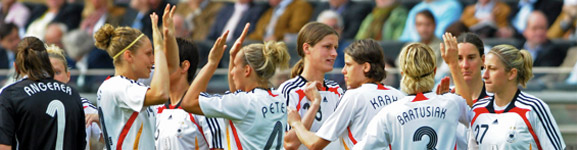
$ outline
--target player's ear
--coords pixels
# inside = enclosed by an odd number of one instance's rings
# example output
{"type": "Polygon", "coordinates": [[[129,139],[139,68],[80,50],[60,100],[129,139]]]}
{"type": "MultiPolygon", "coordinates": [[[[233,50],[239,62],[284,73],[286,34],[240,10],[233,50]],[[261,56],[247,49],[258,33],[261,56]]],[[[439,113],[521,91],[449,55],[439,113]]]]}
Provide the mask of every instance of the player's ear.
{"type": "Polygon", "coordinates": [[[180,69],[181,67],[181,73],[185,73],[188,72],[188,71],[190,67],[190,62],[188,60],[184,60],[181,64],[180,69]]]}
{"type": "Polygon", "coordinates": [[[371,64],[369,62],[365,62],[364,64],[363,62],[363,69],[364,73],[366,73],[370,71],[371,69],[371,64]]]}
{"type": "Polygon", "coordinates": [[[133,63],[133,59],[131,50],[127,50],[123,52],[122,56],[127,62],[132,63],[133,63]]]}
{"type": "Polygon", "coordinates": [[[247,64],[247,65],[244,66],[244,73],[245,77],[249,77],[253,71],[253,68],[249,67],[251,66],[247,64]]]}

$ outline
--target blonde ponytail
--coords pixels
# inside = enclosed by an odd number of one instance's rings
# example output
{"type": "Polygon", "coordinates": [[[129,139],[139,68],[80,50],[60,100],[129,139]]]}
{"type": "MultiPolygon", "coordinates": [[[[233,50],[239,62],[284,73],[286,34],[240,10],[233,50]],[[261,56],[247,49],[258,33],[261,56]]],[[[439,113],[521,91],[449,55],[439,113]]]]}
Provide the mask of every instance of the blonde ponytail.
{"type": "Polygon", "coordinates": [[[287,68],[290,57],[286,46],[284,42],[278,42],[270,41],[263,44],[252,44],[245,47],[243,49],[245,63],[250,65],[255,71],[259,78],[264,82],[268,81],[275,73],[277,67],[282,68],[287,68]]]}

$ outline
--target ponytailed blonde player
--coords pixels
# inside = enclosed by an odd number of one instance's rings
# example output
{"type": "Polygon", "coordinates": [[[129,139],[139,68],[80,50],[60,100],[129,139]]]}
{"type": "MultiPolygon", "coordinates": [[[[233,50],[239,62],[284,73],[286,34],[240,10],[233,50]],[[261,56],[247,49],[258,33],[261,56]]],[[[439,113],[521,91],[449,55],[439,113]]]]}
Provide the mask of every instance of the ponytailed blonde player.
{"type": "Polygon", "coordinates": [[[226,47],[225,43],[228,31],[218,38],[209,55],[207,64],[203,67],[185,95],[182,105],[183,109],[194,114],[204,115],[207,117],[221,117],[229,120],[227,129],[225,134],[228,137],[226,149],[281,149],[283,144],[284,129],[286,124],[286,106],[285,101],[281,95],[275,91],[270,89],[269,80],[274,74],[277,67],[288,67],[289,56],[287,49],[284,43],[270,41],[263,44],[252,44],[241,48],[241,45],[247,33],[249,26],[247,23],[241,36],[235,43],[230,52],[229,79],[229,85],[230,91],[240,91],[219,96],[209,96],[201,94],[206,88],[211,77],[215,71],[226,47]]]}
{"type": "MultiPolygon", "coordinates": [[[[290,110],[288,116],[288,121],[292,128],[297,134],[301,142],[310,149],[322,149],[332,141],[336,141],[342,144],[341,149],[350,149],[360,140],[361,140],[367,126],[372,118],[384,107],[400,99],[404,96],[401,92],[394,88],[379,83],[386,77],[384,55],[380,45],[376,41],[367,39],[368,40],[360,40],[353,43],[345,49],[345,65],[341,72],[345,75],[345,80],[349,90],[344,95],[335,111],[320,128],[316,133],[306,130],[299,116],[296,111],[290,110]]],[[[308,116],[307,120],[312,120],[314,116],[308,116]]],[[[321,99],[319,96],[315,99],[321,99]]],[[[315,98],[307,97],[313,99],[315,98]]]]}
{"type": "MultiPolygon", "coordinates": [[[[86,150],[95,149],[102,149],[104,146],[104,140],[101,135],[101,131],[99,125],[98,112],[96,108],[88,99],[81,97],[81,100],[83,107],[86,120],[86,140],[87,144],[86,146],[86,150]]],[[[64,55],[64,51],[56,45],[51,45],[47,47],[48,54],[54,73],[54,79],[63,83],[68,83],[70,79],[70,73],[68,68],[68,64],[64,55]]]]}
{"type": "Polygon", "coordinates": [[[470,128],[471,132],[469,146],[470,149],[527,149],[550,150],[563,150],[566,146],[558,128],[558,125],[553,117],[547,104],[543,101],[531,95],[521,91],[518,87],[520,85],[525,88],[526,84],[532,77],[532,58],[529,52],[523,50],[519,50],[510,45],[499,45],[492,48],[486,55],[484,65],[486,69],[482,77],[484,79],[486,90],[495,94],[493,96],[479,100],[473,105],[473,110],[474,116],[471,122],[470,128]]]}
{"type": "Polygon", "coordinates": [[[163,18],[164,27],[163,38],[157,27],[158,16],[153,13],[151,17],[153,31],[154,53],[153,47],[148,37],[138,30],[130,27],[116,27],[106,24],[95,33],[96,46],[101,49],[106,50],[109,55],[113,58],[115,69],[115,75],[104,81],[99,88],[97,95],[101,125],[105,136],[106,148],[110,150],[115,149],[154,149],[154,136],[156,115],[153,109],[148,106],[163,104],[169,99],[169,90],[170,84],[169,77],[169,73],[175,70],[178,66],[178,51],[174,34],[174,27],[171,20],[175,7],[166,6],[163,18]],[[149,87],[135,80],[141,78],[148,78],[154,63],[155,69],[150,86],[149,87]]]}
{"type": "Polygon", "coordinates": [[[182,100],[187,90],[194,78],[198,62],[198,47],[191,42],[181,38],[177,38],[179,49],[180,64],[176,71],[170,74],[171,89],[168,101],[156,110],[157,111],[155,141],[157,149],[169,149],[223,149],[223,143],[226,139],[223,138],[225,126],[223,119],[217,118],[208,118],[204,116],[188,113],[183,110],[181,106],[182,100]]]}
{"type": "MultiPolygon", "coordinates": [[[[337,32],[329,26],[318,22],[311,22],[302,27],[298,34],[297,43],[297,51],[301,58],[293,68],[291,74],[292,78],[281,84],[278,89],[286,101],[287,106],[298,111],[299,115],[305,117],[307,110],[314,108],[311,102],[306,96],[302,88],[306,83],[315,81],[324,84],[320,91],[322,101],[318,110],[309,115],[314,115],[315,119],[311,121],[304,121],[303,123],[306,129],[316,133],[321,126],[335,110],[343,93],[343,89],[335,82],[324,78],[326,73],[332,71],[337,54],[336,50],[338,46],[339,36],[337,32]]],[[[287,149],[307,149],[300,142],[294,130],[289,130],[284,139],[285,143],[284,147],[287,149]]],[[[339,143],[333,143],[326,147],[330,149],[335,149],[339,148],[339,143]]]]}
{"type": "Polygon", "coordinates": [[[398,102],[391,104],[382,109],[372,120],[368,126],[362,141],[355,145],[354,149],[382,149],[389,148],[393,150],[418,149],[437,149],[444,150],[456,148],[456,128],[458,123],[467,124],[471,118],[470,113],[471,96],[462,75],[458,65],[457,39],[447,32],[444,36],[444,41],[445,47],[441,43],[441,55],[448,64],[456,87],[456,92],[464,97],[453,94],[438,95],[430,90],[434,87],[434,80],[436,65],[436,58],[434,53],[431,48],[426,45],[419,43],[413,43],[403,48],[399,56],[399,64],[402,74],[402,91],[410,94],[398,102]]]}

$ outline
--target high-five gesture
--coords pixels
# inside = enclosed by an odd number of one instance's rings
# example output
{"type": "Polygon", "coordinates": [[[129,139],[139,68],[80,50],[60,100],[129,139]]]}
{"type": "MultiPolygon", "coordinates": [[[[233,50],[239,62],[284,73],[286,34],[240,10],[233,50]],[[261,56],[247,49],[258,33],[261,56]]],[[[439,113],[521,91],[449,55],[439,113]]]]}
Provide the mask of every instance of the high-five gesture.
{"type": "Polygon", "coordinates": [[[157,25],[158,21],[158,16],[157,14],[153,12],[150,16],[152,24],[153,42],[154,50],[157,51],[159,50],[166,51],[165,48],[164,44],[164,39],[160,30],[159,30],[157,25]]]}
{"type": "Polygon", "coordinates": [[[233,62],[237,54],[240,50],[242,47],[242,45],[246,36],[249,33],[247,33],[250,26],[250,23],[246,23],[246,24],[242,33],[238,39],[237,39],[233,45],[230,50],[229,68],[228,81],[229,85],[229,89],[232,93],[233,92],[237,90],[235,85],[230,74],[234,66],[233,62]]]}
{"type": "Polygon", "coordinates": [[[220,61],[227,46],[225,45],[226,41],[229,32],[228,30],[223,33],[223,35],[216,40],[210,52],[208,57],[208,61],[199,72],[199,73],[190,86],[185,95],[182,102],[182,108],[186,111],[191,113],[200,114],[204,114],[200,108],[199,101],[199,97],[200,93],[206,91],[209,81],[217,68],[220,61]]]}
{"type": "Polygon", "coordinates": [[[470,91],[468,86],[467,86],[462,74],[461,69],[459,66],[458,59],[458,45],[456,37],[455,37],[450,33],[445,33],[443,36],[443,44],[440,44],[440,49],[441,55],[444,60],[448,65],[456,88],[456,93],[461,96],[465,99],[467,104],[471,107],[473,105],[473,101],[472,100],[470,91]]]}
{"type": "Polygon", "coordinates": [[[172,8],[170,4],[167,4],[164,11],[163,18],[163,32],[165,51],[167,58],[168,63],[169,73],[175,72],[178,66],[179,68],[179,53],[178,46],[176,40],[175,33],[175,29],[173,21],[173,16],[175,12],[176,6],[172,6],[172,8]]]}
{"type": "Polygon", "coordinates": [[[441,55],[444,60],[448,65],[454,63],[458,63],[458,45],[456,37],[455,37],[450,33],[445,33],[443,36],[443,43],[440,43],[440,47],[441,55]]]}

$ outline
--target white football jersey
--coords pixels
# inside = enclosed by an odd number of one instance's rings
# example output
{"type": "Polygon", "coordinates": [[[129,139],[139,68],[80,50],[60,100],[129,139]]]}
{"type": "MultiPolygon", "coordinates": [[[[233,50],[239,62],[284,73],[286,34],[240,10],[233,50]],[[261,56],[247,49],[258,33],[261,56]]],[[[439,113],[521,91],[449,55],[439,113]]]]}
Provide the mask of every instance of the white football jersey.
{"type": "MultiPolygon", "coordinates": [[[[468,145],[470,132],[470,125],[468,124],[458,124],[456,135],[457,141],[457,149],[460,150],[464,149],[468,149],[468,145]]],[[[487,92],[485,86],[485,82],[482,87],[482,90],[479,95],[478,98],[471,100],[474,102],[472,103],[476,103],[479,100],[489,97],[493,95],[493,93],[491,93],[487,92]]],[[[453,93],[455,93],[455,88],[453,87],[452,86],[450,91],[453,93]]]]}
{"type": "MultiPolygon", "coordinates": [[[[97,123],[93,122],[85,129],[86,131],[86,138],[87,144],[85,149],[88,150],[90,150],[91,144],[91,143],[98,142],[99,142],[100,138],[101,131],[97,123]]],[[[97,108],[91,103],[90,102],[88,99],[81,97],[81,101],[85,115],[90,114],[98,114],[97,108]]]]}
{"type": "Polygon", "coordinates": [[[238,92],[231,94],[226,94],[222,96],[211,96],[204,94],[199,95],[199,102],[201,109],[206,117],[215,117],[224,118],[229,120],[226,126],[225,135],[227,139],[227,145],[224,149],[279,149],[283,148],[283,138],[285,133],[283,130],[287,123],[286,106],[285,101],[280,94],[274,91],[257,88],[247,92],[238,92]]]}
{"type": "Polygon", "coordinates": [[[224,120],[221,118],[208,118],[204,116],[188,113],[181,108],[180,102],[173,106],[167,102],[167,103],[158,108],[157,109],[155,140],[156,148],[160,150],[183,149],[193,150],[197,149],[211,149],[215,148],[222,149],[223,147],[222,143],[225,139],[221,135],[225,128],[224,120]]]}
{"type": "Polygon", "coordinates": [[[525,149],[551,150],[562,150],[566,147],[559,130],[557,124],[550,111],[548,105],[541,100],[533,96],[518,90],[513,100],[502,110],[498,110],[494,105],[494,96],[477,101],[473,106],[473,110],[474,116],[471,122],[471,132],[469,146],[470,149],[525,149]]]}
{"type": "Polygon", "coordinates": [[[329,141],[336,141],[341,144],[342,148],[340,149],[350,149],[360,140],[365,132],[367,126],[373,117],[383,108],[387,105],[397,101],[404,97],[404,96],[401,92],[394,88],[380,84],[370,83],[366,83],[357,88],[346,91],[334,113],[330,116],[316,133],[317,136],[329,141]]]}
{"type": "Polygon", "coordinates": [[[456,148],[456,128],[459,122],[463,124],[468,124],[471,117],[470,108],[462,97],[454,94],[437,95],[436,93],[430,92],[425,94],[409,95],[397,102],[389,105],[382,109],[373,119],[368,126],[362,141],[355,145],[353,149],[384,149],[388,147],[393,150],[420,149],[430,149],[447,150],[456,148]]]}
{"type": "Polygon", "coordinates": [[[139,82],[127,78],[122,76],[114,76],[104,81],[99,88],[97,95],[97,99],[100,119],[101,123],[101,127],[104,133],[105,138],[106,148],[110,150],[119,149],[154,149],[155,116],[155,112],[149,107],[143,107],[145,97],[148,87],[139,82]]]}
{"type": "MultiPolygon", "coordinates": [[[[322,98],[321,104],[310,129],[311,132],[317,132],[321,126],[327,119],[336,109],[340,99],[344,92],[342,88],[336,82],[329,80],[324,80],[324,89],[319,91],[322,98]]],[[[311,105],[309,100],[304,93],[303,88],[308,81],[301,76],[297,76],[289,80],[288,80],[280,85],[278,90],[286,100],[288,106],[298,111],[300,116],[304,116],[311,105]]],[[[338,141],[334,141],[327,145],[325,149],[341,149],[342,147],[338,141]]],[[[303,150],[307,148],[302,144],[299,149],[303,150]]]]}

